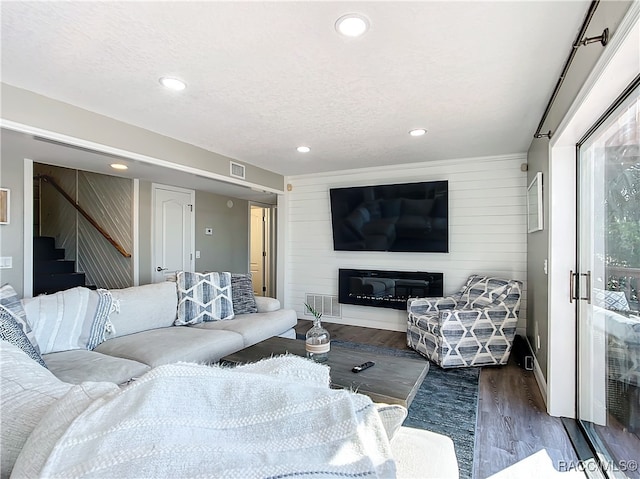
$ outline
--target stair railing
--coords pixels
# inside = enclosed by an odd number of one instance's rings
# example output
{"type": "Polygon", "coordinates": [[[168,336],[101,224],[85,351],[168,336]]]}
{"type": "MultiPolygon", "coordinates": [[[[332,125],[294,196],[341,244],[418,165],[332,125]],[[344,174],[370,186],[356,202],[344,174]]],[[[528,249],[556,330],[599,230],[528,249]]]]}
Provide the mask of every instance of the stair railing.
{"type": "Polygon", "coordinates": [[[51,176],[45,175],[38,175],[33,178],[44,181],[50,184],[74,207],[97,231],[111,244],[116,248],[121,255],[129,259],[132,256],[118,243],[94,220],[51,176]]]}

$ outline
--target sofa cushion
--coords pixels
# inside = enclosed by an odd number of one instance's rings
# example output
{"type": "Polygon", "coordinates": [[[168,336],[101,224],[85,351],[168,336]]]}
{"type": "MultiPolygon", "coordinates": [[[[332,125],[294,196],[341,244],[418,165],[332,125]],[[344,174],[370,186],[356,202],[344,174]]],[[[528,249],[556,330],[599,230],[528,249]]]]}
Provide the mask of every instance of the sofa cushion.
{"type": "Polygon", "coordinates": [[[232,300],[234,315],[240,314],[253,313],[257,312],[257,308],[254,294],[251,274],[231,273],[232,300]]]}
{"type": "Polygon", "coordinates": [[[41,356],[30,341],[21,326],[12,315],[10,315],[5,309],[0,309],[0,339],[10,343],[24,351],[28,356],[42,366],[47,367],[41,356]]]}
{"type": "Polygon", "coordinates": [[[208,331],[191,327],[177,326],[146,331],[105,341],[95,349],[99,352],[144,363],[153,367],[180,361],[206,363],[218,361],[222,357],[244,348],[243,338],[240,334],[230,331],[208,331]]]}
{"type": "Polygon", "coordinates": [[[280,301],[275,298],[268,297],[264,296],[255,296],[254,300],[255,298],[258,313],[268,312],[280,310],[281,306],[280,301]]]}
{"type": "Polygon", "coordinates": [[[218,273],[214,272],[202,274],[202,273],[179,271],[177,275],[178,301],[178,313],[175,325],[197,324],[206,321],[225,320],[234,318],[231,285],[231,274],[227,272],[218,273]]]}
{"type": "Polygon", "coordinates": [[[111,294],[105,290],[94,291],[83,287],[77,287],[50,295],[43,295],[33,298],[24,299],[23,303],[27,318],[33,329],[42,354],[73,349],[91,349],[104,340],[107,322],[112,303],[111,294]]]}
{"type": "Polygon", "coordinates": [[[23,306],[14,288],[9,284],[5,284],[0,289],[0,309],[4,310],[13,316],[20,326],[39,355],[40,349],[33,331],[32,328],[28,322],[23,306]]]}
{"type": "MultiPolygon", "coordinates": [[[[401,426],[391,442],[391,447],[396,466],[397,479],[413,478],[430,479],[458,479],[460,476],[454,444],[451,438],[431,431],[401,426]]],[[[514,478],[520,476],[509,476],[514,478]]]]}
{"type": "Polygon", "coordinates": [[[242,336],[244,343],[243,347],[247,347],[282,333],[293,327],[297,324],[297,315],[294,310],[286,309],[279,310],[266,313],[238,315],[234,320],[202,323],[193,326],[194,329],[202,329],[220,332],[224,331],[237,333],[242,336]]]}
{"type": "Polygon", "coordinates": [[[175,282],[162,282],[121,289],[110,290],[117,308],[110,316],[110,321],[113,327],[112,337],[118,337],[153,329],[172,326],[176,318],[177,310],[177,290],[175,282]]]}
{"type": "Polygon", "coordinates": [[[39,365],[17,347],[5,341],[0,341],[0,356],[2,361],[0,385],[0,408],[2,412],[0,416],[0,476],[4,478],[9,476],[16,460],[27,439],[44,414],[55,401],[66,393],[72,386],[61,381],[45,368],[39,365]]]}
{"type": "Polygon", "coordinates": [[[86,381],[103,382],[112,382],[116,384],[122,384],[133,378],[138,377],[151,369],[148,365],[127,359],[119,358],[94,351],[84,350],[69,350],[45,355],[44,359],[51,371],[61,380],[73,384],[79,384],[86,381]]]}

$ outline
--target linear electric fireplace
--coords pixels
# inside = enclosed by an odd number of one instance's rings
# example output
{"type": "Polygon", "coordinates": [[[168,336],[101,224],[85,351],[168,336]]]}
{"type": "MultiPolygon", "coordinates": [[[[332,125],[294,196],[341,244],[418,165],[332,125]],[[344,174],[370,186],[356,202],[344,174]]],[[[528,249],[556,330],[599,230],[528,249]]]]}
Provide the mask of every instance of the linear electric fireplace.
{"type": "Polygon", "coordinates": [[[387,271],[356,269],[339,269],[339,303],[346,304],[392,308],[402,310],[406,309],[407,300],[412,297],[434,297],[443,296],[443,273],[387,271]]]}

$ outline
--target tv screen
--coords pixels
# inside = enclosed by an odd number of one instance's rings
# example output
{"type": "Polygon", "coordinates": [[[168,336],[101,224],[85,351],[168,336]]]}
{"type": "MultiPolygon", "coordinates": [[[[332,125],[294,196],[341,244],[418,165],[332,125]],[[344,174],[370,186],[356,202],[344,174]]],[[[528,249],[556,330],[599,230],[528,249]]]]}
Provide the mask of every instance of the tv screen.
{"type": "Polygon", "coordinates": [[[340,251],[384,251],[407,252],[448,252],[448,181],[432,181],[426,182],[330,189],[330,200],[334,249],[340,251]]]}

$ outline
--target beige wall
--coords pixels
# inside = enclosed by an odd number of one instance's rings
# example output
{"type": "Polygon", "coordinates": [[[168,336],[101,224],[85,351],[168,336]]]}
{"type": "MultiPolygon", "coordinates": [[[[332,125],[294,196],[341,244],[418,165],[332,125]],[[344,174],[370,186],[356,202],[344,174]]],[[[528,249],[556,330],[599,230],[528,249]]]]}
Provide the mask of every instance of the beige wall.
{"type": "MultiPolygon", "coordinates": [[[[547,379],[549,365],[547,364],[549,337],[548,332],[550,318],[548,312],[548,278],[542,269],[544,261],[549,258],[549,233],[547,219],[549,215],[548,207],[550,200],[548,193],[549,182],[553,181],[549,176],[549,139],[533,139],[528,152],[528,171],[527,182],[531,181],[537,172],[543,172],[543,199],[545,206],[545,231],[529,234],[527,240],[527,279],[529,291],[529,300],[527,304],[527,335],[543,375],[547,379]],[[540,348],[537,348],[537,335],[540,340],[540,348]]],[[[600,43],[580,47],[547,119],[541,131],[545,133],[551,129],[552,135],[568,111],[576,96],[604,50],[600,43]]],[[[615,35],[616,30],[632,2],[628,1],[610,1],[600,3],[587,31],[587,37],[599,36],[605,27],[608,27],[611,35],[615,35]]],[[[568,57],[572,45],[566,45],[565,47],[568,57]]],[[[552,318],[552,320],[561,320],[566,318],[552,318]]]]}

